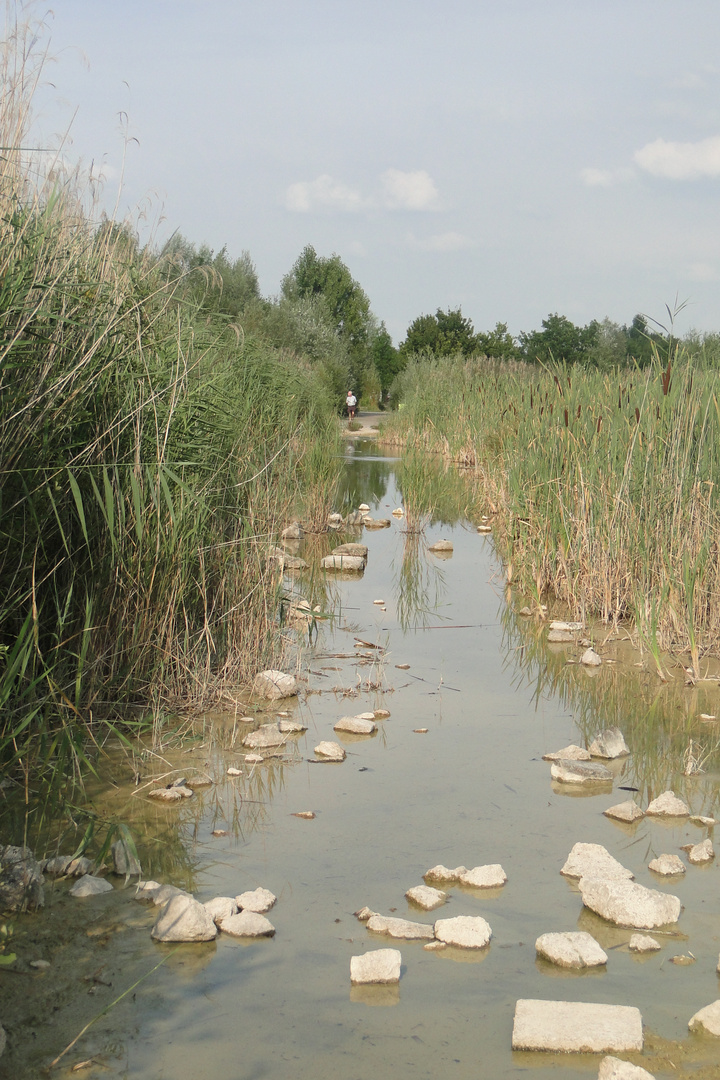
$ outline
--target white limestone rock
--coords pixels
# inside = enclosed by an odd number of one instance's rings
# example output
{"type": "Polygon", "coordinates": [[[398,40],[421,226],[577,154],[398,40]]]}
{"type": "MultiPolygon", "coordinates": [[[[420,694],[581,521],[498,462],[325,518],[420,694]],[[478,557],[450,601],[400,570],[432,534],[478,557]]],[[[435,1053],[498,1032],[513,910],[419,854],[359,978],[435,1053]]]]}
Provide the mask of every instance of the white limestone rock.
{"type": "Polygon", "coordinates": [[[618,1052],[643,1050],[642,1016],[636,1007],[578,1002],[521,999],[516,1002],[511,1048],[518,1050],[565,1052],[618,1052]]]}
{"type": "Polygon", "coordinates": [[[265,888],[259,887],[254,890],[244,892],[235,897],[237,905],[240,909],[257,913],[263,914],[270,910],[275,904],[277,899],[275,895],[265,888]]]}
{"type": "Polygon", "coordinates": [[[630,751],[619,727],[610,727],[595,737],[589,748],[591,756],[607,759],[613,759],[629,755],[630,751]]]}
{"type": "Polygon", "coordinates": [[[655,1080],[654,1075],[641,1067],[609,1055],[600,1062],[598,1080],[655,1080]]]}
{"type": "Polygon", "coordinates": [[[346,752],[338,743],[330,741],[323,741],[314,748],[314,752],[317,757],[330,761],[335,761],[340,762],[345,760],[346,752]]]}
{"type": "Polygon", "coordinates": [[[371,530],[389,528],[391,525],[391,520],[387,518],[379,519],[374,519],[369,516],[365,516],[363,524],[366,529],[371,530]]]}
{"type": "Polygon", "coordinates": [[[300,721],[289,719],[280,719],[278,722],[278,729],[281,734],[286,735],[300,734],[307,730],[307,726],[300,721]]]}
{"type": "Polygon", "coordinates": [[[53,876],[65,874],[72,861],[72,856],[56,856],[48,859],[42,864],[42,872],[53,876]]]}
{"type": "Polygon", "coordinates": [[[447,900],[447,894],[443,891],[424,885],[410,888],[404,895],[409,901],[426,910],[432,910],[445,904],[447,900]]]}
{"type": "Polygon", "coordinates": [[[693,815],[689,818],[692,823],[700,826],[709,828],[715,826],[717,823],[716,819],[712,817],[700,815],[693,815]]]}
{"type": "Polygon", "coordinates": [[[656,939],[649,935],[637,934],[633,934],[630,939],[628,946],[629,950],[633,952],[644,953],[659,951],[662,947],[656,939]]]}
{"type": "Polygon", "coordinates": [[[238,913],[238,905],[234,898],[228,897],[218,896],[204,903],[203,905],[215,922],[218,923],[225,919],[238,913]]]}
{"type": "Polygon", "coordinates": [[[580,663],[588,667],[596,667],[602,665],[602,658],[589,646],[580,658],[580,663]]]}
{"type": "Polygon", "coordinates": [[[150,934],[154,940],[165,942],[192,942],[213,940],[217,935],[217,928],[211,915],[203,905],[189,895],[175,895],[163,905],[150,934]]]}
{"type": "Polygon", "coordinates": [[[688,860],[694,864],[702,864],[713,860],[715,856],[714,848],[711,839],[707,837],[704,841],[692,846],[688,853],[688,860]]]}
{"type": "Polygon", "coordinates": [[[142,901],[148,900],[152,900],[156,892],[162,887],[161,884],[153,880],[144,880],[137,883],[135,894],[135,899],[142,901]]]}
{"type": "Polygon", "coordinates": [[[137,858],[130,850],[126,841],[122,837],[112,844],[111,848],[114,866],[114,871],[117,875],[134,877],[141,875],[141,867],[137,858]]]}
{"type": "Polygon", "coordinates": [[[169,900],[177,896],[182,896],[187,897],[191,895],[185,891],[168,883],[160,886],[152,892],[151,896],[154,906],[162,906],[169,900]]]}
{"type": "Polygon", "coordinates": [[[362,558],[367,560],[369,550],[367,545],[353,542],[336,546],[333,550],[332,555],[349,555],[362,558]]]}
{"type": "Polygon", "coordinates": [[[492,936],[491,928],[484,918],[477,916],[460,916],[453,918],[437,920],[434,927],[434,935],[436,939],[450,945],[462,948],[479,949],[486,947],[489,943],[492,936]]]}
{"type": "Polygon", "coordinates": [[[651,802],[645,811],[648,816],[655,816],[678,817],[689,816],[690,811],[686,804],[674,794],[673,790],[668,790],[651,802]]]}
{"type": "Polygon", "coordinates": [[[507,876],[500,864],[486,864],[488,865],[478,866],[460,873],[458,878],[461,883],[465,885],[477,888],[495,888],[503,886],[507,880],[507,876]]]}
{"type": "Polygon", "coordinates": [[[452,542],[445,539],[441,539],[429,546],[428,550],[432,552],[444,552],[451,553],[454,549],[452,542]]]}
{"type": "Polygon", "coordinates": [[[272,723],[261,726],[254,731],[248,733],[242,740],[242,745],[248,749],[253,750],[275,748],[284,744],[287,737],[279,728],[277,723],[272,723]]]}
{"type": "Polygon", "coordinates": [[[375,912],[367,906],[365,906],[353,913],[359,921],[363,921],[365,922],[377,913],[375,912]]]}
{"type": "Polygon", "coordinates": [[[440,883],[450,884],[459,881],[462,874],[467,873],[467,868],[462,866],[452,869],[448,868],[442,864],[438,864],[427,871],[423,876],[424,881],[434,881],[440,883]]]}
{"type": "Polygon", "coordinates": [[[607,920],[617,925],[641,929],[649,929],[675,923],[679,917],[682,907],[680,899],[672,895],[649,889],[632,881],[582,877],[579,883],[580,892],[585,906],[607,920]]]}
{"type": "Polygon", "coordinates": [[[363,557],[354,555],[337,555],[333,553],[324,557],[321,561],[321,567],[326,570],[332,570],[355,571],[359,572],[364,571],[366,565],[366,561],[363,557]]]}
{"type": "Polygon", "coordinates": [[[575,642],[575,635],[568,631],[563,630],[549,629],[547,636],[548,643],[555,644],[564,643],[569,644],[575,642]]]}
{"type": "Polygon", "coordinates": [[[238,937],[266,937],[275,935],[275,928],[272,923],[261,914],[246,909],[236,914],[221,920],[219,924],[221,930],[228,935],[238,937]]]}
{"type": "Polygon", "coordinates": [[[402,962],[401,953],[395,949],[379,949],[370,951],[358,956],[351,957],[350,965],[351,983],[356,984],[390,984],[399,982],[402,962]]]}
{"type": "Polygon", "coordinates": [[[714,1036],[720,1036],[720,999],[719,999],[701,1009],[693,1015],[688,1024],[689,1029],[693,1031],[703,1031],[714,1036]]]}
{"type": "Polygon", "coordinates": [[[296,696],[298,691],[295,677],[277,670],[269,669],[257,674],[253,683],[252,692],[255,696],[265,699],[276,700],[296,696]]]}
{"type": "Polygon", "coordinates": [[[78,879],[69,891],[71,895],[77,898],[82,898],[90,896],[99,895],[113,890],[112,884],[105,879],[92,876],[88,874],[78,879]]]}
{"type": "Polygon", "coordinates": [[[585,843],[579,842],[574,845],[560,873],[567,877],[579,879],[583,877],[632,879],[635,875],[621,864],[602,845],[591,843],[585,843]]]}
{"type": "Polygon", "coordinates": [[[561,760],[570,761],[589,761],[591,758],[589,751],[575,744],[569,744],[568,746],[556,752],[550,752],[543,755],[543,760],[552,761],[557,761],[561,760]]]}
{"type": "Polygon", "coordinates": [[[640,807],[632,800],[627,801],[613,806],[603,811],[604,815],[612,819],[631,824],[644,817],[644,813],[640,807]]]}
{"type": "Polygon", "coordinates": [[[551,777],[558,782],[569,784],[601,784],[611,783],[614,775],[602,764],[590,761],[577,761],[559,760],[552,763],[551,768],[551,777]]]}
{"type": "Polygon", "coordinates": [[[338,722],[334,724],[334,731],[343,732],[361,735],[370,735],[378,730],[374,720],[363,719],[357,716],[351,717],[341,717],[338,722]]]}
{"type": "Polygon", "coordinates": [[[648,863],[648,868],[652,871],[663,876],[680,875],[686,873],[686,868],[683,862],[677,855],[671,854],[662,854],[648,863]]]}
{"type": "Polygon", "coordinates": [[[369,919],[366,924],[368,929],[373,932],[400,939],[415,940],[430,940],[435,936],[432,925],[423,924],[399,918],[390,917],[374,914],[369,919]]]}
{"type": "Polygon", "coordinates": [[[565,968],[578,969],[601,966],[607,963],[608,956],[589,933],[581,931],[543,934],[537,939],[535,945],[538,955],[554,964],[565,968]]]}
{"type": "Polygon", "coordinates": [[[549,628],[553,630],[569,632],[578,632],[584,629],[584,623],[576,621],[571,622],[560,620],[552,620],[549,624],[549,628]]]}
{"type": "Polygon", "coordinates": [[[148,797],[158,801],[178,803],[186,797],[192,796],[193,792],[190,788],[172,786],[168,788],[165,787],[152,789],[147,792],[148,797]]]}
{"type": "Polygon", "coordinates": [[[255,753],[245,755],[244,761],[248,765],[262,764],[264,760],[262,756],[255,753]]]}

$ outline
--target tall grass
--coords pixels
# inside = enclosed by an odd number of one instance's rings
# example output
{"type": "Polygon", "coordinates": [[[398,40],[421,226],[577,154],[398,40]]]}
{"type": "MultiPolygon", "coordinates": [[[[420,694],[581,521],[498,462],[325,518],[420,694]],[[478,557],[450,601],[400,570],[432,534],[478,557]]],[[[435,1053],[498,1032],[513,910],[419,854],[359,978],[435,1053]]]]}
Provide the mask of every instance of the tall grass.
{"type": "Polygon", "coordinates": [[[720,583],[718,489],[720,482],[720,409],[715,371],[698,366],[677,350],[666,365],[610,371],[502,365],[480,361],[420,361],[406,369],[401,390],[404,407],[384,428],[391,440],[410,448],[425,448],[479,469],[485,506],[497,514],[495,533],[512,580],[538,599],[550,591],[564,601],[577,617],[596,616],[609,622],[633,618],[643,641],[652,649],[689,649],[691,676],[699,677],[702,654],[720,650],[720,583]]]}
{"type": "Polygon", "coordinates": [[[266,544],[298,498],[298,478],[317,478],[316,448],[321,442],[326,478],[331,402],[311,368],[202,315],[181,276],[170,274],[151,250],[140,250],[131,223],[100,220],[76,176],[62,175],[38,153],[29,153],[32,97],[45,57],[37,53],[37,25],[14,26],[0,50],[0,449],[0,703],[0,762],[70,756],[78,767],[88,763],[87,736],[102,737],[104,727],[129,704],[195,705],[211,699],[228,681],[242,683],[259,667],[278,659],[277,583],[266,570],[266,544]]]}

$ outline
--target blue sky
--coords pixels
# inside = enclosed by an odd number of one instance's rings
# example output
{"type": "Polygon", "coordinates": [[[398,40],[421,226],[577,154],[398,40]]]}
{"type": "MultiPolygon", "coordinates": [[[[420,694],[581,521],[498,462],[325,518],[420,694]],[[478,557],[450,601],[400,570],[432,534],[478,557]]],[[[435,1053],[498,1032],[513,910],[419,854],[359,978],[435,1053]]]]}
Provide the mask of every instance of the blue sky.
{"type": "Polygon", "coordinates": [[[52,62],[36,105],[36,137],[45,144],[70,125],[65,156],[105,173],[104,203],[118,206],[121,215],[142,213],[142,229],[153,228],[159,242],[178,228],[188,239],[253,255],[264,295],[272,295],[306,243],[322,254],[338,253],[369,295],[373,309],[398,342],[416,315],[458,305],[480,331],[506,321],[513,333],[537,328],[545,315],[557,311],[580,323],[605,316],[628,323],[638,310],[660,318],[677,297],[688,302],[677,329],[720,330],[720,4],[715,0],[288,0],[57,0],[48,19],[52,62]]]}

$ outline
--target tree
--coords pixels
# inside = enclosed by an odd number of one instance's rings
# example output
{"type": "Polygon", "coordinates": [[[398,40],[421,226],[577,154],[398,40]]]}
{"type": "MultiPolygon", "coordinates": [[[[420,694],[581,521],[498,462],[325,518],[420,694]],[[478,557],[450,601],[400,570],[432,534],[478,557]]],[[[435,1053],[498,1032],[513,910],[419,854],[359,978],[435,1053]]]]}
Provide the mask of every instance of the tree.
{"type": "Polygon", "coordinates": [[[571,364],[586,361],[589,352],[597,340],[599,325],[595,320],[584,327],[578,327],[565,317],[555,313],[542,320],[542,330],[519,334],[519,342],[521,354],[526,360],[544,362],[562,361],[571,364]]]}
{"type": "Polygon", "coordinates": [[[509,333],[507,324],[498,322],[493,330],[487,333],[480,333],[476,334],[477,350],[485,354],[488,358],[505,360],[519,358],[518,344],[513,336],[509,333]]]}
{"type": "Polygon", "coordinates": [[[477,340],[471,320],[463,316],[461,308],[444,311],[438,308],[435,315],[421,315],[410,324],[404,341],[400,346],[400,352],[407,356],[413,353],[430,352],[437,356],[447,356],[459,353],[468,356],[477,350],[477,340]]]}
{"type": "Polygon", "coordinates": [[[371,346],[374,363],[379,375],[382,392],[386,393],[399,371],[404,367],[405,359],[394,346],[383,321],[375,331],[371,340],[371,346]]]}

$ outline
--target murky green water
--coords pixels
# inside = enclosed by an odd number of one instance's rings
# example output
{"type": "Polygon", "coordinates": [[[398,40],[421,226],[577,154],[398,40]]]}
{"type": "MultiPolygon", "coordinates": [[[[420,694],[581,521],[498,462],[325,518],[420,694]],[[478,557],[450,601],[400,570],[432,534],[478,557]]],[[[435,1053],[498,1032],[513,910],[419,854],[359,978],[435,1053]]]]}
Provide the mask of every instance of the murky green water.
{"type": "MultiPolygon", "coordinates": [[[[80,1075],[150,1079],[211,1076],[216,1080],[324,1080],[378,1080],[448,1075],[461,1080],[559,1074],[569,1080],[597,1077],[597,1057],[512,1054],[510,1043],[514,1005],[519,996],[636,1005],[644,1016],[649,1052],[637,1060],[660,1076],[719,1076],[718,1044],[686,1035],[689,1016],[720,996],[716,971],[720,941],[719,867],[689,867],[683,881],[662,882],[645,869],[650,858],[706,836],[698,826],[645,821],[633,827],[615,825],[601,811],[632,795],[618,790],[579,798],[553,788],[544,754],[618,723],[635,753],[616,767],[616,786],[638,787],[640,802],[671,786],[700,814],[719,811],[716,756],[700,777],[682,776],[683,753],[691,737],[710,753],[718,730],[698,715],[720,713],[718,683],[685,689],[682,677],[662,688],[618,642],[604,653],[619,660],[593,675],[565,661],[578,650],[541,646],[542,628],[516,617],[505,604],[502,573],[489,539],[442,507],[443,518],[418,537],[403,533],[403,522],[364,535],[371,552],[363,578],[334,582],[323,601],[338,617],[319,632],[302,701],[286,707],[309,725],[286,760],[246,769],[236,716],[210,717],[195,743],[162,748],[161,759],[140,762],[142,773],[205,768],[217,783],[179,806],[156,806],[134,793],[129,759],[114,762],[115,788],[96,792],[97,808],[124,816],[138,833],[148,875],[191,888],[200,901],[264,885],[280,898],[271,915],[277,936],[248,944],[221,935],[213,944],[183,946],[90,1030],[53,1074],[66,1075],[75,1062],[96,1058],[80,1075]],[[679,894],[686,908],[660,953],[640,960],[626,949],[631,932],[612,928],[583,909],[577,888],[558,873],[576,841],[602,843],[646,885],[679,894]],[[422,944],[374,937],[351,914],[362,906],[431,923],[435,917],[482,914],[494,929],[491,946],[482,953],[424,951],[422,944]],[[403,895],[434,863],[474,865],[502,862],[509,882],[491,893],[455,887],[447,906],[430,915],[410,908],[403,895]],[[541,932],[588,929],[610,955],[606,969],[579,976],[536,961],[534,942],[541,932]],[[399,989],[350,989],[349,959],[369,947],[399,946],[404,961],[399,989]],[[331,727],[339,717],[381,707],[392,711],[370,740],[336,736],[331,727]],[[349,756],[339,766],[307,762],[319,740],[339,738],[349,756]],[[453,539],[453,557],[440,560],[426,550],[440,536],[453,539]],[[671,955],[692,952],[697,961],[687,968],[670,963],[671,955]],[[355,647],[355,637],[383,646],[383,652],[355,647]],[[228,764],[240,764],[244,777],[226,777],[228,764]],[[314,821],[291,815],[313,809],[314,821]]],[[[3,1062],[8,1076],[34,1076],[86,1023],[171,951],[148,937],[156,912],[134,901],[118,880],[115,893],[80,902],[67,897],[64,882],[51,889],[46,913],[16,920],[16,948],[22,964],[39,955],[52,963],[43,975],[0,972],[0,1014],[12,1046],[3,1062]]],[[[400,500],[393,462],[360,441],[350,450],[345,482],[349,503],[369,502],[374,517],[387,517],[400,500]]],[[[317,599],[321,585],[297,583],[317,599]]]]}

